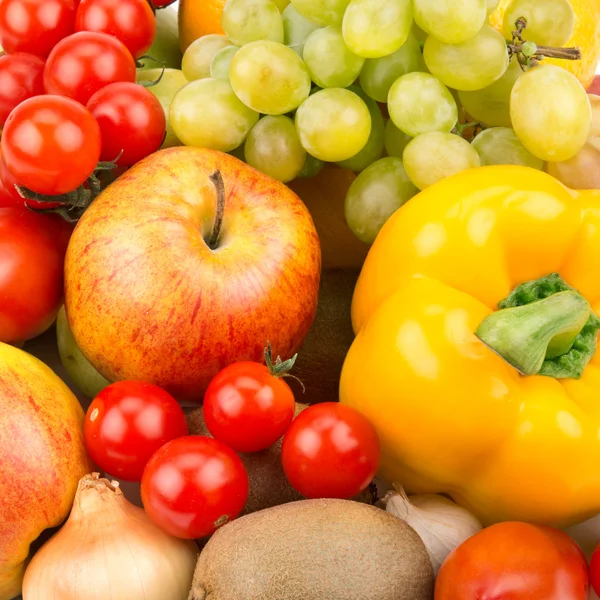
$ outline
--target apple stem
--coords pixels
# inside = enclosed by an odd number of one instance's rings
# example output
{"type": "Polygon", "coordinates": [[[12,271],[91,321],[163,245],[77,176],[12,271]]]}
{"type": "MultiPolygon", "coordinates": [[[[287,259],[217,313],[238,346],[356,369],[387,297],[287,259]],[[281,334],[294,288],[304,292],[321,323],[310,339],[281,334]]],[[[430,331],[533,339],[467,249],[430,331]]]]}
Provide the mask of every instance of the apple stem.
{"type": "Polygon", "coordinates": [[[209,178],[215,187],[216,193],[216,213],[212,231],[209,239],[207,243],[209,247],[213,250],[217,248],[221,232],[224,217],[225,203],[225,188],[222,176],[219,170],[216,170],[209,178]]]}
{"type": "Polygon", "coordinates": [[[279,355],[273,363],[271,343],[267,340],[267,345],[264,351],[264,356],[265,362],[272,376],[278,378],[290,377],[299,382],[303,389],[303,393],[306,391],[303,383],[300,379],[289,372],[293,367],[298,357],[297,353],[291,358],[285,361],[283,361],[279,355]]]}

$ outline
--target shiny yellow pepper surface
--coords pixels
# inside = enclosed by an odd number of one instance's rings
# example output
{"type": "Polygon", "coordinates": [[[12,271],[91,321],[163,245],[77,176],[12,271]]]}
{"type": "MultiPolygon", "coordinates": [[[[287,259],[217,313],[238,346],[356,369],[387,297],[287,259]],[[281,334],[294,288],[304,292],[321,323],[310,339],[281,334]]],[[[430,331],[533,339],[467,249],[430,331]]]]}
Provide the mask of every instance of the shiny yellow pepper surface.
{"type": "Polygon", "coordinates": [[[561,526],[576,523],[600,512],[600,352],[596,351],[600,306],[600,192],[573,192],[543,172],[522,167],[504,166],[470,170],[428,188],[396,212],[382,229],[366,260],[353,299],[352,315],[356,338],[348,354],[341,377],[340,400],[364,413],[377,429],[382,445],[381,475],[390,482],[401,482],[410,493],[447,493],[487,524],[504,520],[522,520],[561,526]]]}

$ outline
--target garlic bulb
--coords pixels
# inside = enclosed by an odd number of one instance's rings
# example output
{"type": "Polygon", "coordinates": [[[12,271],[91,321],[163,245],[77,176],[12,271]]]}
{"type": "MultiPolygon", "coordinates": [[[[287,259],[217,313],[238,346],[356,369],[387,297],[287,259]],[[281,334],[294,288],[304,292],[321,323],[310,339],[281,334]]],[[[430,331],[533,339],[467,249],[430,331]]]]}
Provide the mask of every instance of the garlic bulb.
{"type": "Polygon", "coordinates": [[[114,600],[186,600],[190,591],[198,553],[195,543],[171,537],[153,524],[143,510],[127,501],[117,484],[93,474],[81,478],[70,516],[60,531],[45,544],[34,557],[26,571],[23,587],[23,600],[97,600],[103,598],[114,600]]]}
{"type": "Polygon", "coordinates": [[[407,522],[420,536],[426,547],[432,562],[436,576],[444,561],[451,551],[482,529],[482,525],[476,517],[450,500],[442,496],[434,494],[407,496],[401,486],[395,485],[396,492],[390,492],[384,499],[386,510],[395,516],[407,522]]]}

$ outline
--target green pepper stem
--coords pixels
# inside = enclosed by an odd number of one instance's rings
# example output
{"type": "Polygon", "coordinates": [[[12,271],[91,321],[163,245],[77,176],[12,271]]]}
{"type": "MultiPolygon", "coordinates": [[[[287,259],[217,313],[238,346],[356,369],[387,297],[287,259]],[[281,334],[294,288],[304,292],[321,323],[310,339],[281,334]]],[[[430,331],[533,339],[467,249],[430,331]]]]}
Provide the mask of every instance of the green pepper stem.
{"type": "Polygon", "coordinates": [[[552,295],[544,299],[524,305],[497,311],[488,316],[480,325],[475,334],[486,345],[525,375],[533,375],[539,373],[545,360],[563,355],[569,352],[575,340],[586,324],[591,314],[591,307],[585,298],[575,291],[564,291],[552,295]]]}

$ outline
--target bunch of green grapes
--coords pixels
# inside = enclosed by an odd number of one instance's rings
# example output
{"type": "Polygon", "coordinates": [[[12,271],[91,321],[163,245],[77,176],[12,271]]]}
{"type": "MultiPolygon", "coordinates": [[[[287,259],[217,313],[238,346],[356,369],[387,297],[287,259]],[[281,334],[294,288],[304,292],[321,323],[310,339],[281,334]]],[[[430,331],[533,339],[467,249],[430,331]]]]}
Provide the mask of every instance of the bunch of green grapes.
{"type": "Polygon", "coordinates": [[[209,35],[195,41],[184,54],[182,70],[189,83],[175,95],[169,114],[174,132],[184,144],[213,148],[229,153],[284,183],[299,177],[315,177],[328,162],[358,173],[346,199],[346,221],[353,232],[366,243],[372,243],[389,217],[421,190],[467,169],[511,163],[535,169],[567,164],[589,141],[591,118],[590,100],[576,78],[558,66],[540,64],[537,46],[563,46],[571,37],[576,19],[569,0],[514,0],[508,5],[502,34],[488,25],[489,17],[500,0],[226,0],[222,20],[224,35],[209,35]],[[525,19],[526,26],[515,32],[519,18],[525,19]]]}

